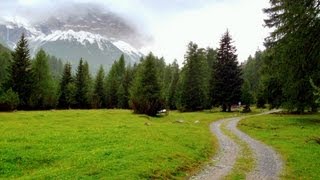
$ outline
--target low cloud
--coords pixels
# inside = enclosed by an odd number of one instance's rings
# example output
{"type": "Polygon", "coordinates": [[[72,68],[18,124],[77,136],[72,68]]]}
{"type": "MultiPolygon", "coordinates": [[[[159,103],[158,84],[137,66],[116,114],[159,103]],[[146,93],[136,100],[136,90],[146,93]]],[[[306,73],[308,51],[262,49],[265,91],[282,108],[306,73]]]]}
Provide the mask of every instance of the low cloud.
{"type": "Polygon", "coordinates": [[[263,27],[263,20],[265,16],[262,12],[262,8],[268,7],[268,1],[262,0],[199,0],[197,1],[191,0],[91,0],[14,0],[10,1],[1,2],[0,12],[0,16],[10,16],[19,15],[35,21],[40,21],[51,16],[56,16],[63,13],[82,13],[77,9],[76,4],[90,3],[97,4],[106,11],[111,11],[117,13],[137,28],[138,31],[146,37],[153,37],[145,40],[149,43],[141,49],[146,53],[152,51],[159,56],[164,56],[169,63],[175,58],[181,63],[184,59],[184,55],[188,41],[193,41],[197,43],[202,47],[210,46],[215,48],[218,47],[220,38],[227,28],[229,29],[237,47],[240,61],[245,60],[249,55],[254,53],[258,48],[263,49],[263,42],[269,31],[263,27]]]}

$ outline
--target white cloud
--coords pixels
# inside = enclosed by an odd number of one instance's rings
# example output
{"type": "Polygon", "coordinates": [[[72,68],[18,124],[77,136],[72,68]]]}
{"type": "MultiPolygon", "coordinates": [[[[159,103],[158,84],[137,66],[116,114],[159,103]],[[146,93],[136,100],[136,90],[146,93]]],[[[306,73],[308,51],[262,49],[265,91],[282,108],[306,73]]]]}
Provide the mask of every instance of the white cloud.
{"type": "Polygon", "coordinates": [[[22,5],[33,5],[37,3],[41,2],[41,0],[18,0],[18,3],[22,5]]]}
{"type": "Polygon", "coordinates": [[[218,47],[221,36],[228,28],[238,49],[239,61],[245,60],[249,55],[254,53],[258,48],[263,49],[263,43],[264,39],[268,34],[268,29],[263,28],[263,20],[265,16],[262,11],[262,9],[269,6],[267,0],[200,0],[196,1],[192,0],[94,0],[56,0],[52,1],[48,0],[15,0],[5,2],[3,9],[0,6],[0,11],[5,11],[10,14],[22,12],[26,15],[34,13],[37,15],[33,19],[43,18],[50,15],[50,11],[56,9],[61,6],[65,6],[73,2],[92,3],[98,3],[110,10],[121,14],[138,27],[141,32],[153,36],[154,41],[150,42],[148,46],[142,48],[141,50],[146,53],[152,51],[159,56],[163,56],[169,63],[176,59],[181,63],[184,59],[187,45],[192,40],[201,47],[205,47],[210,46],[214,48],[218,47]],[[18,2],[19,9],[14,6],[15,2],[18,2]]]}
{"type": "Polygon", "coordinates": [[[179,13],[172,17],[159,22],[154,22],[152,26],[155,40],[153,44],[146,48],[142,49],[144,51],[154,51],[156,55],[165,57],[168,62],[170,62],[176,58],[181,63],[184,59],[184,55],[188,42],[192,41],[196,43],[201,47],[205,47],[210,46],[215,48],[219,46],[219,42],[222,35],[228,28],[238,49],[239,61],[245,60],[249,55],[254,53],[258,48],[262,49],[264,39],[268,34],[268,30],[263,27],[263,20],[265,17],[261,9],[268,6],[267,2],[260,0],[240,0],[230,2],[222,1],[218,3],[213,3],[209,6],[190,11],[179,13]]]}

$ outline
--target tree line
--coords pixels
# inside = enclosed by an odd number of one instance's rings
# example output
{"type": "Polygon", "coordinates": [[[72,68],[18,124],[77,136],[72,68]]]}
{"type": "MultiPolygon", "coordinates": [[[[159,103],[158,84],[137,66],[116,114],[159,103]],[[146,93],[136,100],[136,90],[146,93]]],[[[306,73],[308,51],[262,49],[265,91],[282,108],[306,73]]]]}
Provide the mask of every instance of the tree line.
{"type": "Polygon", "coordinates": [[[127,64],[123,55],[115,62],[106,75],[102,65],[94,78],[89,71],[89,63],[81,58],[74,74],[70,62],[62,65],[61,61],[46,54],[45,50],[39,50],[34,59],[30,58],[27,39],[22,35],[13,53],[1,52],[0,61],[4,64],[0,71],[2,77],[0,82],[1,110],[25,109],[29,110],[38,109],[65,109],[74,108],[78,109],[105,108],[133,109],[137,113],[144,113],[152,116],[162,109],[178,109],[182,111],[197,111],[221,105],[223,111],[231,111],[231,105],[239,103],[241,96],[241,71],[237,61],[236,50],[232,43],[231,37],[228,31],[221,37],[220,48],[215,50],[211,48],[199,48],[197,44],[190,42],[185,57],[184,65],[181,69],[176,60],[170,64],[166,64],[164,58],[158,58],[151,53],[141,59],[139,63],[133,65],[127,64]]]}
{"type": "Polygon", "coordinates": [[[242,102],[245,111],[250,111],[250,105],[255,104],[263,109],[268,104],[270,108],[285,108],[292,112],[302,113],[306,110],[316,112],[319,106],[320,62],[320,17],[320,3],[315,0],[292,1],[288,0],[270,0],[270,7],[263,10],[268,16],[264,24],[274,30],[265,41],[266,50],[262,51],[258,50],[254,56],[250,56],[244,63],[238,64],[236,50],[229,32],[225,32],[220,40],[220,44],[217,49],[207,48],[201,48],[195,43],[189,42],[182,67],[179,66],[176,60],[170,64],[166,64],[164,59],[155,56],[151,53],[141,58],[140,62],[133,65],[126,64],[123,55],[114,63],[106,75],[102,65],[94,78],[89,71],[89,63],[81,59],[75,71],[72,70],[71,64],[67,63],[62,66],[62,62],[40,50],[32,61],[30,57],[26,39],[22,36],[16,47],[15,51],[11,53],[0,46],[0,110],[27,109],[48,109],[55,108],[62,109],[75,108],[79,109],[100,108],[113,108],[132,109],[137,113],[147,114],[153,116],[161,109],[177,109],[181,111],[197,111],[221,106],[222,111],[231,111],[231,106],[242,102]]]}

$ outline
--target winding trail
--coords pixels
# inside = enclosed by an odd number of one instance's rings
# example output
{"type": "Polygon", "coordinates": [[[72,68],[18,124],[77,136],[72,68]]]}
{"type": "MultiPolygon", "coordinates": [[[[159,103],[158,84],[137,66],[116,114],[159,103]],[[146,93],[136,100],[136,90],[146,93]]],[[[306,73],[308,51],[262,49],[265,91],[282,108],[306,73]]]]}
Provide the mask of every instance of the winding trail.
{"type": "MultiPolygon", "coordinates": [[[[213,180],[218,179],[222,179],[230,173],[239,155],[241,150],[240,146],[236,142],[226,135],[221,131],[221,124],[226,122],[226,129],[238,137],[244,142],[248,144],[250,148],[253,153],[253,156],[256,162],[256,166],[253,171],[248,173],[246,179],[254,180],[261,179],[266,180],[270,180],[279,179],[279,174],[282,169],[283,163],[279,155],[270,147],[252,138],[243,132],[236,128],[239,121],[246,117],[237,117],[233,118],[223,119],[215,122],[210,125],[211,132],[218,138],[219,146],[219,151],[216,156],[212,160],[214,165],[209,165],[204,168],[200,173],[195,176],[191,177],[191,179],[203,179],[207,180],[208,179],[213,180]]],[[[271,111],[264,113],[258,115],[267,114],[277,111],[271,111]]]]}
{"type": "Polygon", "coordinates": [[[208,165],[201,173],[196,176],[192,177],[191,179],[199,180],[220,179],[220,178],[225,176],[231,171],[234,164],[235,164],[240,147],[229,137],[221,132],[221,124],[228,119],[224,119],[215,122],[210,125],[211,132],[218,138],[219,146],[219,151],[217,155],[212,159],[214,166],[212,166],[208,165]]]}

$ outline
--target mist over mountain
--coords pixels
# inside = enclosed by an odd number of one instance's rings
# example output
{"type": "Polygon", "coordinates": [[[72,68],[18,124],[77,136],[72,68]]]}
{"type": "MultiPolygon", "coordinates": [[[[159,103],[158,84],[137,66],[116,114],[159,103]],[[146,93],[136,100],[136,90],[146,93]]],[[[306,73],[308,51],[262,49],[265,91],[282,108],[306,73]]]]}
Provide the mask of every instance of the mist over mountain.
{"type": "Polygon", "coordinates": [[[141,48],[146,42],[152,39],[144,35],[127,19],[115,13],[96,4],[82,3],[72,3],[72,5],[60,7],[53,10],[48,10],[48,14],[42,17],[33,18],[29,16],[22,17],[23,13],[20,15],[6,15],[0,14],[0,42],[9,48],[14,49],[16,43],[23,32],[29,40],[29,47],[33,56],[41,47],[50,54],[68,61],[75,66],[81,57],[88,61],[93,70],[96,70],[101,64],[108,68],[113,62],[119,58],[123,53],[127,62],[132,64],[138,61],[142,54],[137,49],[141,48]]]}

